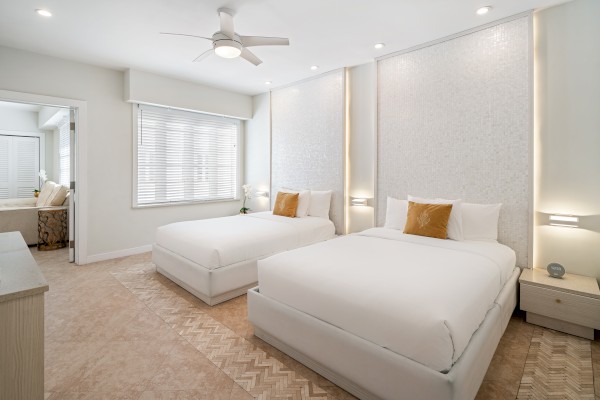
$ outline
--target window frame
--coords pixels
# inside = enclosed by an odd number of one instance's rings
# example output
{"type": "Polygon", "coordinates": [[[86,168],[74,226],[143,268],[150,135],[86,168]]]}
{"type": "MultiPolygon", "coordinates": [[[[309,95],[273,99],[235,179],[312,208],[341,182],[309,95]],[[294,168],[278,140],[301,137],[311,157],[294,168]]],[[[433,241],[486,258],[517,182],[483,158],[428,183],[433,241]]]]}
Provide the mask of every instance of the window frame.
{"type": "Polygon", "coordinates": [[[226,203],[231,202],[239,202],[241,198],[241,182],[243,171],[243,133],[244,127],[243,120],[231,117],[217,115],[191,110],[172,107],[159,106],[152,104],[136,103],[132,103],[132,150],[133,154],[132,177],[132,208],[137,209],[178,206],[196,204],[226,203]],[[190,200],[171,202],[144,204],[138,204],[138,140],[138,114],[140,107],[153,107],[166,110],[173,110],[200,114],[209,118],[225,118],[236,122],[238,127],[237,131],[236,162],[237,163],[235,184],[236,190],[235,198],[229,199],[197,200],[190,200]]]}

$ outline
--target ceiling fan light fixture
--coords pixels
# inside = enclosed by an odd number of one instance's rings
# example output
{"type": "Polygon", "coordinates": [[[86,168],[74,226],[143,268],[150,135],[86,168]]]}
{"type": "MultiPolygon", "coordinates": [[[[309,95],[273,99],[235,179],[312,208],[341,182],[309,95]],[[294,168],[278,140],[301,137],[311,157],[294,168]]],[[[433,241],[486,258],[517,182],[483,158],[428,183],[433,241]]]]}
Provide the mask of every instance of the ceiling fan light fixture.
{"type": "Polygon", "coordinates": [[[214,43],[214,50],[217,55],[223,58],[235,58],[241,55],[242,47],[240,43],[233,40],[216,40],[214,43]]]}

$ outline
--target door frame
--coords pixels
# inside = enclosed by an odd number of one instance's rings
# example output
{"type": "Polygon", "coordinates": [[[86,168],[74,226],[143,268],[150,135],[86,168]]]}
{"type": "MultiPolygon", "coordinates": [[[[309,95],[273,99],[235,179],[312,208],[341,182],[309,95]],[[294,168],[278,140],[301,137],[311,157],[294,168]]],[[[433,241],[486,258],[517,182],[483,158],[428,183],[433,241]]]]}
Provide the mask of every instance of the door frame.
{"type": "Polygon", "coordinates": [[[20,92],[5,90],[0,90],[0,101],[4,101],[36,104],[50,106],[69,108],[77,110],[75,114],[76,118],[76,130],[75,167],[76,187],[74,200],[76,204],[75,209],[75,263],[81,265],[87,263],[87,222],[88,204],[87,199],[88,195],[87,188],[87,157],[85,157],[87,146],[87,101],[20,92]]]}

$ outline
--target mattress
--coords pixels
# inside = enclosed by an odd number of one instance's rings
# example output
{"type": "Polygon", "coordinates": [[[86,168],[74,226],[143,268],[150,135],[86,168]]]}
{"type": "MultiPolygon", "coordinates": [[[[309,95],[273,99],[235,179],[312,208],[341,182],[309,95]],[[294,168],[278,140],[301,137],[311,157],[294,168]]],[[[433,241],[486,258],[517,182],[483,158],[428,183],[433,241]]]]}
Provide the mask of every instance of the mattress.
{"type": "Polygon", "coordinates": [[[382,228],[374,228],[366,231],[272,256],[258,262],[259,287],[262,294],[437,371],[447,372],[460,357],[502,288],[515,268],[516,256],[513,250],[495,242],[457,241],[436,239],[404,234],[397,230],[382,228]]]}
{"type": "Polygon", "coordinates": [[[209,269],[214,269],[230,265],[247,260],[256,259],[294,248],[333,238],[335,234],[334,224],[328,219],[315,217],[291,218],[274,215],[270,212],[263,212],[210,219],[180,222],[167,225],[158,228],[156,234],[156,244],[182,257],[209,269]]]}

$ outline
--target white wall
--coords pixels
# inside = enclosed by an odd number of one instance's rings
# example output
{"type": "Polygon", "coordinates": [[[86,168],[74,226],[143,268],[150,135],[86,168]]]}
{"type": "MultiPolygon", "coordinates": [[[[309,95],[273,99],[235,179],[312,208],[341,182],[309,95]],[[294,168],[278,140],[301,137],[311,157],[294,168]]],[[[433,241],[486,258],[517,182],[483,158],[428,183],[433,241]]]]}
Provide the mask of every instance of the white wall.
{"type": "Polygon", "coordinates": [[[148,245],[153,242],[155,227],[176,221],[232,215],[238,212],[240,205],[239,201],[138,209],[132,209],[132,106],[123,100],[124,88],[124,76],[123,72],[92,66],[0,46],[0,88],[8,90],[39,94],[87,101],[88,116],[87,127],[89,149],[79,157],[88,157],[88,174],[80,179],[88,179],[88,255],[97,255],[96,259],[111,255],[104,254],[148,245]]]}
{"type": "MultiPolygon", "coordinates": [[[[270,165],[271,161],[270,154],[270,93],[264,93],[253,97],[253,115],[251,120],[246,121],[245,138],[245,164],[244,169],[245,173],[244,182],[252,185],[254,192],[259,191],[264,191],[269,192],[270,188],[270,165]]],[[[270,203],[268,198],[260,197],[255,197],[247,204],[251,209],[251,211],[266,211],[270,209],[270,203]]]]}
{"type": "Polygon", "coordinates": [[[18,110],[10,108],[6,108],[0,107],[0,130],[26,132],[36,133],[40,132],[38,125],[38,116],[37,112],[33,111],[18,110]]]}
{"type": "Polygon", "coordinates": [[[360,206],[350,206],[348,212],[349,219],[348,228],[349,233],[362,231],[374,226],[375,184],[374,178],[375,160],[375,117],[376,95],[376,62],[356,66],[349,69],[350,113],[349,164],[348,168],[349,178],[349,196],[357,198],[370,198],[368,207],[360,206]]]}
{"type": "Polygon", "coordinates": [[[567,271],[600,278],[600,41],[600,0],[577,0],[572,2],[538,12],[535,17],[536,35],[536,64],[537,142],[536,217],[534,235],[534,266],[544,268],[551,262],[558,262],[564,265],[567,271]],[[581,229],[562,228],[547,225],[548,212],[581,215],[581,229]]]}

